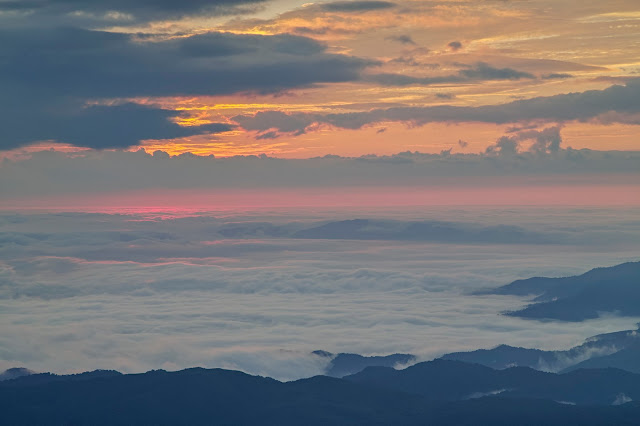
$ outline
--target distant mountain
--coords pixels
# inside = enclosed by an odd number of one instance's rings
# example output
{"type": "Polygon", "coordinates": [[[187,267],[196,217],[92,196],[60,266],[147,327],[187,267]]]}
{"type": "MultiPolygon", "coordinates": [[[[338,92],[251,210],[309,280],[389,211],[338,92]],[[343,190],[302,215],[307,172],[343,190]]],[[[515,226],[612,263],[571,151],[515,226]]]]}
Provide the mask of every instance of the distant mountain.
{"type": "Polygon", "coordinates": [[[22,376],[18,379],[14,380],[10,383],[7,384],[19,386],[27,386],[42,385],[57,382],[76,382],[101,378],[107,378],[121,376],[122,373],[112,370],[97,370],[89,372],[85,372],[77,374],[65,375],[60,375],[49,373],[34,373],[22,376]]]}
{"type": "Polygon", "coordinates": [[[538,370],[547,371],[555,371],[555,366],[558,361],[554,351],[546,351],[542,350],[517,347],[513,347],[508,345],[500,345],[491,349],[482,349],[466,352],[458,352],[446,354],[440,358],[444,360],[459,361],[483,365],[495,369],[503,369],[513,367],[527,367],[538,370]]]}
{"type": "Polygon", "coordinates": [[[8,380],[16,378],[31,375],[36,373],[26,368],[20,367],[12,368],[6,370],[0,374],[0,381],[8,380]]]}
{"type": "Polygon", "coordinates": [[[580,321],[599,317],[601,313],[613,313],[625,316],[640,316],[640,262],[630,262],[611,267],[594,269],[582,275],[562,278],[548,278],[536,277],[517,281],[489,292],[493,294],[516,295],[535,295],[534,303],[521,310],[505,313],[509,315],[525,318],[540,319],[553,319],[567,321],[580,321]]]}
{"type": "Polygon", "coordinates": [[[547,351],[501,345],[492,349],[483,349],[467,352],[460,352],[443,355],[441,359],[481,364],[496,369],[502,369],[517,366],[522,366],[544,371],[556,372],[561,371],[568,371],[579,368],[619,368],[633,372],[640,373],[640,330],[627,330],[594,336],[586,340],[583,344],[564,351],[547,351]],[[625,362],[614,362],[623,357],[625,358],[625,362]],[[634,358],[633,354],[639,354],[634,358]]]}
{"type": "Polygon", "coordinates": [[[218,231],[219,234],[227,238],[244,238],[267,237],[290,237],[296,228],[295,226],[289,225],[278,225],[266,222],[241,222],[237,223],[228,223],[223,225],[218,231]]]}
{"type": "Polygon", "coordinates": [[[617,368],[640,374],[640,338],[638,338],[636,343],[625,348],[619,351],[609,355],[591,358],[564,369],[563,372],[573,371],[577,369],[617,368]]]}
{"type": "Polygon", "coordinates": [[[300,222],[279,223],[259,222],[231,222],[222,224],[216,229],[211,229],[219,235],[226,238],[265,238],[328,239],[363,240],[419,241],[430,242],[463,243],[518,244],[525,242],[529,244],[551,244],[565,241],[565,236],[555,233],[538,232],[514,225],[488,225],[470,222],[452,222],[436,220],[408,221],[399,220],[354,218],[354,219],[312,223],[300,222]]]}
{"type": "MultiPolygon", "coordinates": [[[[439,402],[423,396],[350,381],[322,376],[286,383],[267,378],[252,376],[240,372],[216,369],[210,370],[196,368],[176,372],[154,371],[142,374],[89,377],[79,380],[66,376],[56,376],[56,380],[40,383],[20,378],[0,383],[0,420],[2,424],[17,426],[26,425],[237,425],[421,425],[539,425],[556,426],[572,424],[589,425],[634,425],[640,417],[640,404],[631,402],[618,406],[575,406],[537,399],[491,397],[449,402],[439,402]]],[[[488,378],[491,374],[486,367],[440,360],[448,364],[441,377],[462,379],[461,385],[465,386],[477,379],[488,378]],[[448,374],[450,367],[463,367],[462,373],[448,374]]],[[[597,376],[602,375],[619,384],[620,391],[627,390],[625,378],[638,382],[637,376],[595,371],[595,376],[575,381],[585,387],[603,385],[597,376]]],[[[516,369],[513,374],[533,381],[553,375],[526,369],[516,369]]],[[[452,389],[456,383],[422,382],[423,387],[452,389]]],[[[371,370],[401,373],[390,368],[371,368],[362,372],[371,375],[371,370]]],[[[418,374],[425,366],[409,367],[418,374]]],[[[626,402],[629,398],[626,394],[618,400],[626,402]]]]}
{"type": "Polygon", "coordinates": [[[517,226],[503,225],[487,226],[471,223],[459,223],[440,221],[404,221],[365,219],[354,219],[350,220],[336,221],[305,229],[298,230],[291,235],[295,238],[320,239],[386,240],[426,241],[455,242],[521,243],[524,239],[530,243],[540,243],[549,242],[550,238],[542,234],[531,232],[517,226]]]}
{"type": "Polygon", "coordinates": [[[575,404],[612,404],[620,399],[631,401],[640,399],[640,375],[617,369],[579,370],[564,374],[546,373],[524,367],[517,367],[501,370],[495,370],[482,365],[465,363],[457,361],[437,360],[417,364],[401,371],[383,367],[370,367],[356,374],[343,379],[365,386],[422,395],[431,400],[451,400],[471,399],[483,396],[498,395],[505,397],[543,399],[568,402],[575,404]]]}
{"type": "Polygon", "coordinates": [[[345,377],[344,379],[359,384],[373,387],[422,395],[431,400],[450,401],[468,399],[475,395],[499,393],[515,386],[512,376],[519,375],[521,382],[531,382],[551,373],[546,373],[526,368],[521,368],[505,370],[495,370],[484,366],[456,361],[435,360],[420,363],[403,370],[396,370],[384,367],[370,367],[357,374],[345,377]]]}
{"type": "Polygon", "coordinates": [[[337,377],[339,378],[359,372],[368,367],[374,366],[389,367],[393,367],[405,365],[416,361],[416,356],[409,354],[393,354],[385,356],[363,356],[358,354],[342,353],[335,355],[325,351],[313,351],[315,355],[332,358],[324,374],[331,377],[337,377]]]}

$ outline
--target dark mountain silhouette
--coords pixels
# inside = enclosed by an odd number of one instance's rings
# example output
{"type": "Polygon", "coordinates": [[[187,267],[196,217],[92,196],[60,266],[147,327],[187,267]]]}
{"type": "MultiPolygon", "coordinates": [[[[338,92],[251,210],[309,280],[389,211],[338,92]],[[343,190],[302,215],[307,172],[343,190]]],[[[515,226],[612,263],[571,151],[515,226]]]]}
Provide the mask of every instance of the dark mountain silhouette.
{"type": "Polygon", "coordinates": [[[617,369],[579,370],[565,374],[547,373],[524,367],[515,367],[502,370],[496,370],[477,364],[470,364],[457,361],[437,360],[417,364],[401,371],[383,367],[370,367],[357,374],[345,377],[348,381],[373,387],[422,395],[431,400],[452,400],[469,399],[487,395],[498,394],[502,397],[510,397],[544,399],[569,402],[577,404],[612,404],[621,394],[630,400],[640,400],[640,375],[617,369]]]}
{"type": "MultiPolygon", "coordinates": [[[[490,397],[462,401],[440,402],[423,396],[345,380],[321,376],[287,383],[228,370],[195,368],[176,372],[154,371],[142,374],[124,375],[80,375],[84,379],[68,376],[52,376],[55,380],[36,382],[26,377],[0,382],[0,423],[10,425],[249,425],[255,424],[300,425],[476,425],[480,424],[503,425],[559,425],[575,424],[586,425],[634,425],[640,417],[640,405],[632,402],[619,406],[574,406],[536,399],[490,397]]],[[[466,369],[455,378],[465,378],[463,385],[490,375],[485,367],[447,361],[439,362],[466,369]]],[[[516,375],[531,379],[555,375],[517,368],[516,375]]],[[[423,387],[455,387],[455,383],[432,382],[423,382],[423,387]]],[[[369,374],[368,370],[399,372],[393,369],[375,367],[362,372],[369,374]]],[[[592,378],[586,378],[581,383],[598,386],[592,378]]],[[[623,379],[609,375],[613,381],[623,379]]],[[[442,378],[453,379],[450,375],[444,374],[442,378]]],[[[607,374],[593,370],[594,375],[607,374]]]]}
{"type": "Polygon", "coordinates": [[[409,354],[393,354],[385,356],[363,356],[358,354],[346,353],[340,353],[336,355],[325,351],[313,351],[315,355],[332,358],[324,374],[331,377],[337,377],[339,378],[359,372],[366,368],[371,366],[394,367],[407,364],[416,361],[416,356],[409,354]]]}
{"type": "Polygon", "coordinates": [[[625,348],[619,351],[609,355],[591,358],[569,367],[563,370],[563,372],[573,371],[577,369],[586,368],[592,369],[597,368],[614,368],[621,369],[640,374],[640,336],[639,336],[636,343],[625,348]]]}
{"type": "Polygon", "coordinates": [[[10,368],[1,373],[0,374],[0,381],[8,380],[16,378],[30,375],[35,374],[33,371],[23,367],[13,367],[15,368],[10,368]]]}
{"type": "Polygon", "coordinates": [[[520,310],[506,313],[508,315],[525,318],[540,319],[553,319],[567,321],[580,321],[599,317],[601,313],[614,313],[625,316],[640,316],[640,262],[630,262],[611,267],[594,269],[582,275],[562,278],[548,278],[536,277],[518,281],[488,292],[492,294],[517,295],[535,295],[534,303],[520,310]]]}
{"type": "Polygon", "coordinates": [[[22,386],[29,386],[45,384],[54,382],[58,382],[81,381],[99,378],[105,378],[121,376],[122,373],[112,370],[94,370],[94,371],[68,375],[60,375],[49,373],[40,373],[23,376],[11,382],[11,385],[22,386]]]}
{"type": "Polygon", "coordinates": [[[443,355],[440,359],[459,361],[480,364],[495,369],[502,369],[519,366],[532,368],[538,370],[553,370],[553,368],[548,369],[542,367],[555,365],[558,361],[555,355],[555,351],[544,351],[544,350],[515,347],[507,345],[500,345],[491,349],[482,349],[466,352],[456,352],[443,355]]]}
{"type": "Polygon", "coordinates": [[[344,377],[345,380],[364,385],[422,395],[432,400],[451,401],[455,400],[468,399],[475,394],[483,393],[487,394],[498,391],[503,391],[508,387],[513,387],[514,383],[511,377],[517,374],[527,377],[521,377],[522,381],[533,381],[544,375],[551,374],[523,368],[506,370],[495,370],[484,366],[456,361],[435,360],[417,364],[402,371],[384,367],[370,367],[357,374],[344,377]],[[504,371],[510,371],[506,375],[504,371]]]}
{"type": "Polygon", "coordinates": [[[467,352],[460,352],[443,355],[441,359],[481,364],[496,369],[502,369],[517,366],[523,366],[545,371],[568,371],[580,368],[605,368],[610,367],[623,369],[633,372],[640,373],[640,333],[635,329],[594,336],[586,340],[583,344],[565,351],[547,351],[501,345],[492,349],[483,349],[467,352]],[[614,360],[624,358],[626,362],[614,362],[614,360]],[[639,355],[634,357],[633,353],[639,355]]]}

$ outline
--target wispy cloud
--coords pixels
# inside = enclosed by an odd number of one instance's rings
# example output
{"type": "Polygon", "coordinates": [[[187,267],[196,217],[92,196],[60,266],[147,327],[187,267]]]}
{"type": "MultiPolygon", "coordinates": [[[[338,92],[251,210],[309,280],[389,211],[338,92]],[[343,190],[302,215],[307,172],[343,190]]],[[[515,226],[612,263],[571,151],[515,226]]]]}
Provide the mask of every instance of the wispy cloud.
{"type": "MultiPolygon", "coordinates": [[[[615,85],[603,90],[596,90],[520,100],[503,104],[473,107],[457,106],[398,107],[358,112],[335,114],[285,113],[273,112],[267,127],[261,124],[264,111],[253,116],[243,115],[238,116],[233,119],[247,130],[273,130],[302,133],[312,124],[322,123],[341,128],[358,129],[370,124],[385,122],[405,122],[415,126],[436,122],[479,122],[500,124],[533,121],[558,122],[600,120],[607,116],[610,122],[624,122],[631,123],[640,111],[640,84],[636,79],[623,86],[615,85]],[[280,122],[297,123],[297,128],[280,126],[280,122]]],[[[389,82],[397,85],[416,84],[416,79],[404,76],[392,76],[389,82]]],[[[492,76],[493,72],[489,67],[481,70],[467,69],[469,76],[492,76]]],[[[500,76],[507,77],[520,75],[512,70],[497,70],[495,77],[500,76]]]]}

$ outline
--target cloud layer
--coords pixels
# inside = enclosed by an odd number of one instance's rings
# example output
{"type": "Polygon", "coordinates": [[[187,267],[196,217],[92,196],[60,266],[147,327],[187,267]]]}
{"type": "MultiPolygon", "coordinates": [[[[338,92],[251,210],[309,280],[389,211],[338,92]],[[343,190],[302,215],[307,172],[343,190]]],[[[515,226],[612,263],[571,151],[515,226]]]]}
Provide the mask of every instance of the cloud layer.
{"type": "Polygon", "coordinates": [[[224,158],[189,155],[170,156],[163,152],[90,152],[66,153],[51,151],[38,152],[25,159],[5,160],[0,166],[1,193],[7,201],[11,198],[84,193],[93,194],[122,190],[164,189],[171,190],[290,188],[353,187],[374,188],[378,186],[392,186],[409,190],[421,187],[427,189],[482,188],[490,192],[491,188],[510,187],[549,186],[560,190],[559,185],[629,185],[638,185],[637,164],[639,160],[637,152],[603,152],[560,148],[559,127],[553,127],[542,130],[526,130],[513,133],[500,139],[483,154],[453,154],[448,150],[440,154],[401,153],[390,156],[367,156],[352,158],[333,156],[301,160],[291,160],[256,156],[224,158]]]}
{"type": "MultiPolygon", "coordinates": [[[[317,211],[297,215],[297,225],[283,218],[254,211],[238,216],[215,217],[208,214],[159,217],[160,212],[149,215],[60,213],[50,214],[2,214],[0,224],[0,307],[3,313],[3,332],[0,338],[0,369],[23,364],[33,369],[66,372],[108,367],[131,372],[160,368],[174,369],[197,365],[231,368],[288,379],[317,374],[326,366],[326,362],[308,353],[317,349],[378,354],[407,351],[428,358],[455,350],[472,349],[503,343],[552,349],[565,348],[596,334],[630,328],[636,319],[601,319],[578,324],[538,323],[497,315],[502,311],[524,305],[526,300],[508,296],[471,296],[469,292],[535,275],[559,276],[580,273],[596,265],[610,265],[638,254],[628,241],[609,240],[606,251],[594,251],[591,240],[565,239],[565,245],[522,244],[518,245],[429,243],[389,241],[310,240],[249,236],[232,238],[219,232],[247,221],[248,217],[279,226],[313,226],[317,211]]],[[[433,220],[474,218],[484,224],[518,224],[536,232],[551,228],[578,235],[588,230],[595,239],[599,231],[616,229],[637,241],[638,227],[635,212],[602,210],[524,209],[515,211],[474,209],[468,211],[431,209],[429,214],[415,209],[412,214],[433,220]]]]}

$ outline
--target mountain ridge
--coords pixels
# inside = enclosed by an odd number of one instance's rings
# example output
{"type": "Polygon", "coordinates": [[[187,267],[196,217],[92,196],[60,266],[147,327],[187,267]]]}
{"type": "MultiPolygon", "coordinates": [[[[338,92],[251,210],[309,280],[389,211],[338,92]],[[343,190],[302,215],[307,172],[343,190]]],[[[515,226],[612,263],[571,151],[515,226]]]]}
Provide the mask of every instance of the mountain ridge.
{"type": "MultiPolygon", "coordinates": [[[[141,425],[278,424],[283,426],[304,425],[439,425],[444,426],[481,424],[504,425],[544,425],[557,426],[569,424],[594,425],[632,425],[640,415],[640,404],[632,401],[619,406],[605,405],[568,405],[549,399],[525,397],[512,391],[507,399],[501,395],[444,401],[431,399],[422,395],[363,384],[343,379],[320,376],[289,382],[284,382],[231,370],[192,368],[175,372],[156,370],[139,374],[116,374],[98,377],[84,376],[83,380],[67,376],[51,376],[59,379],[42,382],[31,380],[27,377],[0,382],[0,417],[3,423],[16,426],[29,425],[141,425]]],[[[640,387],[639,376],[624,372],[601,370],[579,370],[588,374],[579,384],[595,384],[600,375],[616,378],[631,378],[634,386],[640,387]]],[[[450,366],[465,368],[461,375],[477,370],[487,375],[505,373],[487,367],[451,361],[439,361],[450,366]]],[[[517,368],[510,371],[520,377],[548,377],[563,376],[524,368],[517,368]]],[[[366,370],[401,373],[406,370],[431,368],[417,365],[401,371],[385,367],[370,367],[366,370]]],[[[637,394],[621,388],[626,392],[624,402],[637,394]]]]}
{"type": "Polygon", "coordinates": [[[609,267],[599,267],[577,276],[553,278],[541,277],[535,277],[522,280],[518,280],[495,289],[478,292],[478,294],[512,295],[519,296],[534,296],[532,303],[522,309],[504,312],[505,315],[513,316],[527,319],[546,320],[557,320],[571,322],[578,322],[588,319],[594,319],[599,317],[603,314],[616,314],[622,316],[640,316],[640,261],[624,263],[609,267]]]}

